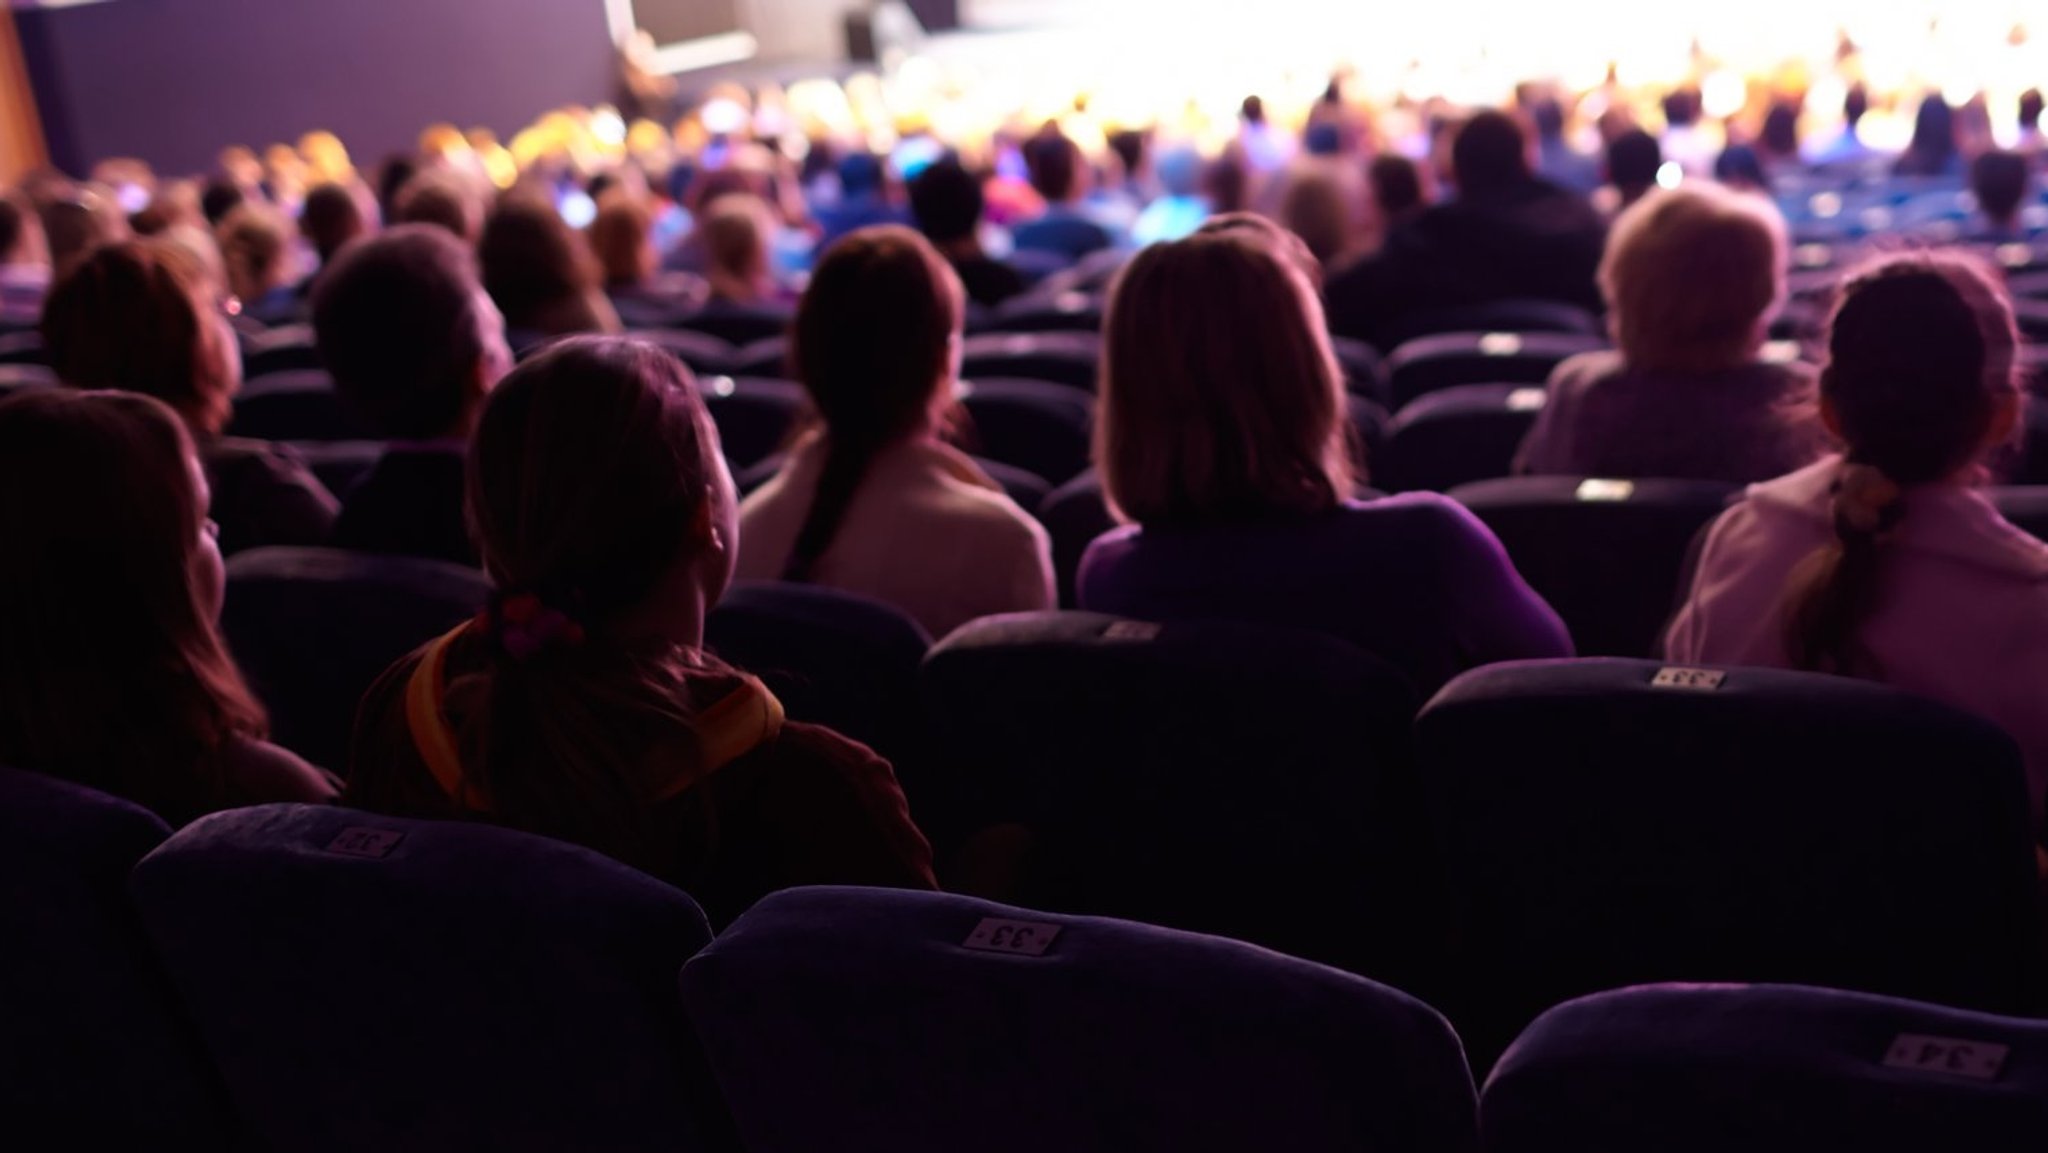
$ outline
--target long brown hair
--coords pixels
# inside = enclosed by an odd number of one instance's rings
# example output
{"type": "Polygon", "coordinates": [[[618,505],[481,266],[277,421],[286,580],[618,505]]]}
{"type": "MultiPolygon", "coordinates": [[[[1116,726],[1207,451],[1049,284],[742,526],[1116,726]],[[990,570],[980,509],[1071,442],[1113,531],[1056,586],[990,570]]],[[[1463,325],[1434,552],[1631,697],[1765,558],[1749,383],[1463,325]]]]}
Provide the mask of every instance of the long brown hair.
{"type": "Polygon", "coordinates": [[[1350,494],[1353,482],[1341,375],[1324,329],[1321,306],[1297,257],[1248,227],[1204,231],[1179,242],[1151,246],[1130,261],[1112,289],[1107,316],[1095,458],[1110,505],[1124,519],[1148,525],[1183,525],[1318,512],[1333,508],[1350,494]]]}
{"type": "Polygon", "coordinates": [[[267,722],[216,631],[212,590],[200,587],[193,562],[206,521],[193,480],[193,447],[181,422],[165,404],[135,394],[33,390],[0,402],[0,538],[8,542],[0,573],[0,763],[56,775],[135,800],[178,820],[220,792],[220,752],[234,737],[261,738],[267,722]]]}
{"type": "Polygon", "coordinates": [[[792,364],[825,428],[826,458],[811,505],[786,565],[783,579],[807,582],[830,547],[866,473],[880,452],[929,426],[952,375],[953,342],[964,319],[964,296],[957,277],[928,241],[909,228],[884,226],[857,230],[833,245],[819,264],[800,303],[793,330],[792,364]]]}
{"type": "Polygon", "coordinates": [[[587,639],[524,656],[493,643],[484,668],[449,685],[450,712],[465,719],[455,735],[466,775],[481,784],[497,822],[590,846],[646,870],[661,871],[680,849],[652,820],[653,801],[679,773],[690,775],[696,711],[687,682],[714,667],[694,651],[673,644],[628,642],[614,631],[623,618],[643,608],[698,544],[693,534],[717,483],[719,443],[686,367],[653,345],[622,338],[579,338],[556,346],[519,367],[494,390],[479,421],[468,462],[468,513],[487,569],[502,599],[526,595],[571,618],[587,639]]]}
{"type": "Polygon", "coordinates": [[[240,360],[229,330],[213,311],[215,305],[198,265],[164,240],[137,240],[101,247],[54,287],[45,307],[40,327],[53,369],[64,383],[78,388],[115,389],[149,395],[171,406],[199,436],[215,435],[226,423],[240,379],[240,360]]]}
{"type": "Polygon", "coordinates": [[[1974,259],[1943,251],[1884,257],[1847,278],[1829,325],[1829,356],[1819,387],[1839,426],[1846,463],[1830,509],[1837,539],[1798,566],[1789,582],[1786,645],[1796,668],[1850,675],[1883,675],[1858,633],[1879,599],[1886,539],[1907,513],[1906,489],[1955,477],[1983,455],[1999,406],[2017,394],[2016,357],[2018,338],[2011,305],[1995,275],[1974,259]]]}

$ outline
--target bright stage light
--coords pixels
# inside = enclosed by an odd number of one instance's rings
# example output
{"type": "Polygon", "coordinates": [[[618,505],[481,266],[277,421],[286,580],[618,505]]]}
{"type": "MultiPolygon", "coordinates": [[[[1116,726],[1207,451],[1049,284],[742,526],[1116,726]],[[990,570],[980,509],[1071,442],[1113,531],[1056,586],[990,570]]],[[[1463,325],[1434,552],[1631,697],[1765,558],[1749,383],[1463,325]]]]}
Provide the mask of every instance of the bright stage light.
{"type": "Polygon", "coordinates": [[[1682,183],[1684,174],[1682,166],[1676,162],[1668,161],[1661,165],[1657,172],[1656,181],[1659,186],[1666,189],[1675,189],[1682,183]]]}

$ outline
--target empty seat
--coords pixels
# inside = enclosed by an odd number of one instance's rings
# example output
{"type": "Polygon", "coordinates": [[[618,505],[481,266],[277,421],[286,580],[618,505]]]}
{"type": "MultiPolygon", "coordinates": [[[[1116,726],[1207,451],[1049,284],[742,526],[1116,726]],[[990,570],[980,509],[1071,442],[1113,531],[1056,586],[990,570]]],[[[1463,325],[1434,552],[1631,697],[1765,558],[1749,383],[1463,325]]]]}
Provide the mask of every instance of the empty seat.
{"type": "Polygon", "coordinates": [[[716,375],[699,377],[699,392],[717,428],[727,460],[734,469],[746,469],[787,448],[809,404],[802,386],[781,380],[716,375]]]}
{"type": "Polygon", "coordinates": [[[137,866],[130,885],[144,924],[225,1080],[235,1110],[261,1147],[307,1151],[494,1149],[689,1150],[708,1147],[702,1128],[720,1123],[673,989],[676,971],[711,936],[704,915],[685,894],[588,850],[484,824],[403,820],[331,807],[273,805],[216,814],[187,827],[137,866]]]}
{"type": "Polygon", "coordinates": [[[1566,302],[1538,299],[1505,299],[1491,302],[1426,311],[1405,316],[1396,327],[1395,343],[1447,333],[1494,332],[1517,333],[1559,333],[1599,337],[1605,331],[1599,318],[1583,308],[1566,302]]]}
{"type": "Polygon", "coordinates": [[[1061,607],[1077,607],[1076,584],[1080,565],[1088,547],[1095,539],[1117,527],[1118,523],[1108,508],[1098,475],[1091,468],[1054,491],[1045,499],[1038,515],[1050,538],[1059,600],[1061,607]]]}
{"type": "Polygon", "coordinates": [[[2033,857],[2021,760],[2011,738],[1978,718],[1872,683],[1780,671],[1667,669],[1646,661],[1576,661],[1494,666],[1464,675],[1445,689],[1417,721],[1417,753],[1462,952],[1454,970],[1461,993],[1440,999],[1479,1060],[1497,1051],[1543,1009],[1589,992],[1654,981],[1775,981],[1858,989],[2011,1013],[2029,1007],[2040,968],[2033,857]]]}
{"type": "Polygon", "coordinates": [[[1032,380],[983,379],[962,386],[962,403],[972,423],[966,442],[979,455],[1023,469],[1054,484],[1064,483],[1089,467],[1094,401],[1091,394],[1066,386],[1032,380]]]}
{"type": "Polygon", "coordinates": [[[132,866],[170,835],[162,820],[136,806],[76,785],[29,773],[0,769],[0,942],[0,1099],[0,1145],[10,1149],[215,1149],[228,1147],[226,1106],[217,1080],[141,933],[125,887],[132,866]]]}
{"type": "Polygon", "coordinates": [[[47,364],[47,356],[39,332],[30,330],[0,334],[0,364],[27,364],[40,365],[47,364]]]}
{"type": "Polygon", "coordinates": [[[313,329],[308,324],[293,324],[273,328],[261,333],[242,336],[243,373],[246,379],[252,380],[277,373],[324,369],[324,363],[317,349],[313,329]]]}
{"type": "Polygon", "coordinates": [[[1653,986],[1595,995],[1549,1011],[1528,1030],[1495,1070],[1480,1108],[1490,1153],[1727,1153],[1810,1153],[1821,1150],[1897,1153],[1966,1149],[1976,1153],[2034,1153],[2048,1134],[2048,1023],[1995,1016],[1872,995],[1786,986],[1653,986]]]}
{"type": "Polygon", "coordinates": [[[1016,888],[986,893],[1065,912],[1111,915],[1231,936],[1348,967],[1384,961],[1383,973],[1421,943],[1404,919],[1422,873],[1401,834],[1415,824],[1408,791],[1408,725],[1416,701],[1400,673],[1350,644],[1317,634],[1222,623],[1156,625],[1084,613],[1039,613],[991,618],[969,624],[936,646],[920,679],[934,769],[918,817],[941,847],[1004,826],[1021,826],[1033,839],[1016,888]]]}
{"type": "Polygon", "coordinates": [[[341,441],[377,439],[378,433],[363,422],[335,389],[334,382],[324,370],[309,369],[274,373],[248,380],[236,396],[227,435],[262,440],[285,441],[341,441]]]}
{"type": "Polygon", "coordinates": [[[744,347],[752,343],[783,335],[792,323],[794,314],[790,308],[778,305],[740,305],[715,303],[698,312],[675,320],[675,327],[712,336],[736,348],[744,347]]]}
{"type": "Polygon", "coordinates": [[[1685,559],[1696,535],[1740,492],[1736,487],[1713,482],[1660,480],[1618,481],[1552,477],[1528,477],[1464,485],[1449,493],[1493,529],[1526,581],[1557,610],[1571,630],[1580,655],[1646,657],[1661,651],[1661,635],[1683,591],[1680,586],[1685,559]]]}
{"type": "Polygon", "coordinates": [[[356,710],[363,693],[397,660],[480,611],[490,594],[489,581],[478,571],[438,561],[357,554],[324,549],[272,548],[238,553],[228,564],[222,627],[234,655],[270,714],[273,739],[314,763],[344,772],[356,710]]]}
{"type": "Polygon", "coordinates": [[[671,353],[698,375],[722,374],[730,371],[735,349],[730,343],[706,333],[682,329],[649,327],[631,331],[626,335],[658,345],[671,353]]]}
{"type": "Polygon", "coordinates": [[[1419,398],[1396,417],[1385,449],[1373,459],[1371,474],[1376,485],[1389,491],[1447,491],[1464,484],[1510,476],[1519,447],[1538,417],[1548,396],[1539,385],[1481,384],[1451,388],[1419,398]]]}
{"type": "Polygon", "coordinates": [[[1403,343],[1390,354],[1387,363],[1395,411],[1423,395],[1458,385],[1491,383],[1544,384],[1558,364],[1572,356],[1606,347],[1598,337],[1560,333],[1462,332],[1427,336],[1403,343]]]}
{"type": "Polygon", "coordinates": [[[1025,334],[1001,333],[970,337],[963,342],[962,377],[969,380],[981,378],[1019,378],[1046,381],[1095,392],[1101,342],[1093,334],[1069,332],[1025,334]]]}
{"type": "Polygon", "coordinates": [[[936,1153],[970,1149],[1001,1153],[1286,1149],[1291,1152],[1461,1153],[1474,1148],[1472,1089],[1456,1038],[1436,1011],[1394,989],[1238,943],[1113,920],[1051,915],[950,895],[814,887],[771,895],[683,968],[682,992],[746,1147],[756,1153],[936,1153]]]}
{"type": "Polygon", "coordinates": [[[22,363],[14,364],[0,362],[0,397],[19,390],[28,388],[55,387],[59,382],[53,371],[43,365],[22,363]]]}
{"type": "Polygon", "coordinates": [[[932,640],[907,614],[881,602],[820,586],[750,582],[732,587],[708,616],[706,646],[724,660],[763,679],[793,719],[822,725],[867,745],[899,766],[899,779],[913,776],[919,738],[916,697],[918,669],[932,640]]]}
{"type": "Polygon", "coordinates": [[[344,440],[319,442],[297,442],[289,446],[314,474],[328,492],[344,500],[355,486],[374,469],[387,447],[385,442],[376,440],[344,440]]]}
{"type": "Polygon", "coordinates": [[[737,377],[752,377],[782,379],[792,376],[795,371],[789,362],[789,344],[786,337],[775,336],[751,343],[732,351],[728,372],[737,377]]]}
{"type": "Polygon", "coordinates": [[[997,307],[980,327],[980,331],[1033,333],[1059,331],[1100,332],[1103,321],[1103,304],[1100,298],[1084,292],[1064,292],[1048,297],[1032,294],[1014,298],[997,307]]]}

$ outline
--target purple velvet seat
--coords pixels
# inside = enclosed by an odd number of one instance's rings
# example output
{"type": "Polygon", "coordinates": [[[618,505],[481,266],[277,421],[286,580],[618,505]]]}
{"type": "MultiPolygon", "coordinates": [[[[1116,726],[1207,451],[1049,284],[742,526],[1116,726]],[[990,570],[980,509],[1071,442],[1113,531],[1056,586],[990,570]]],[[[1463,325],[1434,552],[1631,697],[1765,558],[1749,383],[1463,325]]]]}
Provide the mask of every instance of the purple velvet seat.
{"type": "Polygon", "coordinates": [[[2048,1140],[2048,1022],[2010,1018],[1864,994],[1788,986],[1665,986],[1601,993],[1554,1008],[1536,1021],[1502,1060],[1486,1088],[1480,1114],[1488,1153],[1725,1153],[1810,1153],[1820,1150],[1896,1153],[1966,1149],[1974,1153],[2034,1153],[2048,1140]]]}
{"type": "Polygon", "coordinates": [[[1472,1085],[1456,1037],[1438,1014],[1406,993],[1244,944],[1114,920],[1050,915],[949,895],[841,888],[787,890],[764,900],[682,970],[683,996],[750,1153],[955,1153],[1099,1153],[1117,1150],[1457,1153],[1474,1148],[1472,1085]]]}
{"type": "Polygon", "coordinates": [[[1601,338],[1578,333],[1470,331],[1426,336],[1405,342],[1391,352],[1386,360],[1395,411],[1428,393],[1460,385],[1490,383],[1544,384],[1557,365],[1577,354],[1607,347],[1601,338]]]}
{"type": "Polygon", "coordinates": [[[264,1147],[302,1151],[581,1150],[694,1150],[712,1147],[724,1124],[674,993],[674,973],[711,936],[704,915],[686,894],[584,849],[486,825],[402,820],[336,808],[275,804],[217,814],[189,825],[136,867],[130,886],[145,925],[227,1083],[235,1111],[264,1147]]]}
{"type": "Polygon", "coordinates": [[[0,1149],[211,1149],[223,1147],[229,1130],[225,1096],[143,935],[125,889],[130,868],[170,834],[162,820],[138,807],[89,789],[35,774],[0,769],[0,1149]]]}

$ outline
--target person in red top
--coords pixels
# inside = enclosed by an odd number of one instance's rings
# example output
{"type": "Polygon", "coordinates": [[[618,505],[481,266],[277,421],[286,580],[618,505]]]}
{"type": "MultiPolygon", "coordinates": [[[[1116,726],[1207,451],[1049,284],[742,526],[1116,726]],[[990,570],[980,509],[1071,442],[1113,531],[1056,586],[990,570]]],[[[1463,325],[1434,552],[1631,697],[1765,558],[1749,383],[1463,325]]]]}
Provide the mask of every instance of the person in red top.
{"type": "Polygon", "coordinates": [[[912,821],[890,765],[865,748],[824,729],[788,720],[762,683],[703,652],[704,619],[730,582],[737,540],[732,481],[688,370],[655,346],[623,338],[583,338],[554,347],[510,374],[487,401],[468,459],[468,513],[497,593],[486,612],[399,662],[367,694],[359,715],[344,803],[399,816],[482,820],[583,845],[684,888],[723,926],[768,892],[799,885],[828,883],[934,889],[928,843],[912,821]]]}

